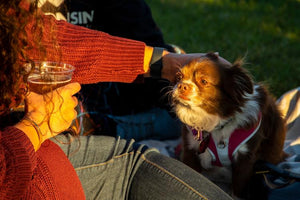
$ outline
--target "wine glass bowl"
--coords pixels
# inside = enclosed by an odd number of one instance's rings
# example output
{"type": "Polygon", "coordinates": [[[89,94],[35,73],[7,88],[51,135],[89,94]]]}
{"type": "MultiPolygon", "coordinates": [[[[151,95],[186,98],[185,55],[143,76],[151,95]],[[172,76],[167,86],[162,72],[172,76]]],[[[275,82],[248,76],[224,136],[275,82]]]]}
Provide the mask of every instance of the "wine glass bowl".
{"type": "Polygon", "coordinates": [[[44,94],[52,91],[71,82],[73,72],[75,68],[72,65],[64,63],[54,62],[45,61],[43,62],[27,63],[25,67],[27,68],[25,69],[30,69],[31,71],[28,77],[28,82],[29,90],[36,93],[40,94],[44,94]]]}

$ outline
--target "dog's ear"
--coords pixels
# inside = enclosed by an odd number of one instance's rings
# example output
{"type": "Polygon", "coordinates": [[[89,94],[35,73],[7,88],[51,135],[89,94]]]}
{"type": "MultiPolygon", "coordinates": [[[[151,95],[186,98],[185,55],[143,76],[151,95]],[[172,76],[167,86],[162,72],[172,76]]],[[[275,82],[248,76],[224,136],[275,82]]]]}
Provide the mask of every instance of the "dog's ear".
{"type": "Polygon", "coordinates": [[[251,77],[246,69],[242,67],[243,63],[243,59],[238,59],[240,60],[235,61],[233,65],[229,68],[228,73],[226,77],[230,77],[229,80],[224,80],[225,82],[227,92],[231,97],[233,101],[239,105],[241,105],[244,101],[244,97],[246,93],[251,94],[253,93],[253,82],[251,77]]]}

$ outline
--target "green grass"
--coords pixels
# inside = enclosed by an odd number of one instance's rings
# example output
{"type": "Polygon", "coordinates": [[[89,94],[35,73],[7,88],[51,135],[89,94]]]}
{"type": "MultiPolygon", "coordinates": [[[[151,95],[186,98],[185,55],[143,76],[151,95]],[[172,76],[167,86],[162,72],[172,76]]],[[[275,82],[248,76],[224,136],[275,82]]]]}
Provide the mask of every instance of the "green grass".
{"type": "Polygon", "coordinates": [[[187,53],[215,51],[219,52],[221,56],[232,62],[239,57],[245,57],[246,63],[245,67],[251,72],[256,81],[263,82],[269,86],[271,92],[277,97],[281,96],[285,92],[300,85],[300,0],[242,0],[238,1],[220,0],[145,0],[151,8],[153,17],[164,34],[164,38],[167,43],[176,44],[183,48],[187,53]]]}

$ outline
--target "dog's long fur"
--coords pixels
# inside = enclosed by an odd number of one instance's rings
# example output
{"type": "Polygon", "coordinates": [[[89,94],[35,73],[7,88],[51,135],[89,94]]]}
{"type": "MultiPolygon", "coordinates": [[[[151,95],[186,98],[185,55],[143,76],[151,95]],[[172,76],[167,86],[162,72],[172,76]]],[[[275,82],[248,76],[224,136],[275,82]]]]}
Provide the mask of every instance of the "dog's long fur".
{"type": "Polygon", "coordinates": [[[233,195],[242,198],[246,198],[247,194],[246,189],[253,175],[254,166],[257,161],[264,161],[276,164],[282,161],[286,156],[283,150],[285,135],[285,123],[276,105],[273,97],[262,84],[254,83],[248,72],[242,66],[243,63],[241,59],[232,64],[226,64],[220,61],[218,55],[209,52],[205,57],[193,61],[182,68],[179,81],[173,89],[172,94],[172,103],[174,110],[178,117],[186,126],[183,126],[182,137],[183,154],[182,161],[193,168],[207,176],[214,181],[232,183],[232,187],[233,195]],[[259,128],[255,135],[241,147],[235,155],[230,166],[219,167],[212,165],[212,157],[207,149],[202,153],[198,152],[200,142],[195,140],[189,127],[210,134],[215,141],[222,142],[230,137],[231,133],[236,129],[249,129],[258,123],[261,112],[261,119],[259,128]]]}

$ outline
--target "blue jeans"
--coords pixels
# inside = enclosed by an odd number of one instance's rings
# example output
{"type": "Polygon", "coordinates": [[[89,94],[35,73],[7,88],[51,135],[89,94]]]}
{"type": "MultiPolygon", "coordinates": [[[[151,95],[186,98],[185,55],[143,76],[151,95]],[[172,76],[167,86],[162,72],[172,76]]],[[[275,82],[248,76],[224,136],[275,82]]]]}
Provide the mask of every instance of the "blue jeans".
{"type": "Polygon", "coordinates": [[[53,141],[57,143],[66,154],[73,165],[78,175],[84,189],[87,200],[95,199],[108,200],[121,200],[125,199],[136,200],[144,200],[148,199],[159,200],[185,200],[200,199],[225,200],[231,198],[219,188],[207,179],[198,173],[182,163],[172,158],[162,155],[156,149],[150,148],[133,142],[133,140],[129,141],[117,138],[105,136],[81,136],[77,139],[69,135],[58,135],[53,141]]]}

